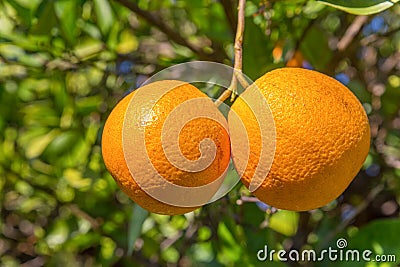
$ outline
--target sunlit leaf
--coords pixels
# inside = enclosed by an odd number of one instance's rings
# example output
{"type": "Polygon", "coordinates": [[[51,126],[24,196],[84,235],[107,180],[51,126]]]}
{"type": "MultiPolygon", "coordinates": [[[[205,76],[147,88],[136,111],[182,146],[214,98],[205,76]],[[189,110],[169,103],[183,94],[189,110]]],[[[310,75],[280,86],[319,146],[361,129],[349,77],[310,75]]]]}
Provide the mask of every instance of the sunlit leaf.
{"type": "Polygon", "coordinates": [[[24,106],[21,112],[24,116],[24,121],[26,125],[33,126],[41,126],[45,125],[50,126],[58,126],[60,118],[56,112],[49,105],[50,101],[45,100],[41,101],[33,102],[29,105],[24,106]]]}
{"type": "MultiPolygon", "coordinates": [[[[93,246],[96,246],[99,242],[100,236],[98,233],[94,232],[84,232],[84,233],[80,233],[74,236],[66,241],[66,246],[69,250],[73,251],[77,251],[89,248],[93,246]]],[[[80,223],[82,224],[83,221],[86,221],[82,219],[80,223]]],[[[81,232],[81,228],[80,231],[81,232]]]]}
{"type": "Polygon", "coordinates": [[[137,39],[133,32],[129,30],[123,30],[120,36],[120,41],[116,49],[119,54],[127,54],[132,52],[136,50],[137,49],[139,44],[137,39]]]}
{"type": "Polygon", "coordinates": [[[269,226],[272,229],[278,232],[287,236],[293,236],[296,232],[299,218],[299,214],[296,212],[284,210],[281,210],[271,216],[269,226]]]}
{"type": "Polygon", "coordinates": [[[66,221],[60,219],[55,222],[53,226],[50,230],[48,235],[45,237],[47,243],[49,247],[54,248],[59,245],[60,245],[66,241],[68,237],[69,233],[69,227],[66,221]]]}
{"type": "Polygon", "coordinates": [[[101,31],[103,35],[107,35],[109,32],[113,24],[114,20],[113,12],[109,1],[105,0],[94,0],[95,10],[96,15],[98,24],[101,31]]]}
{"type": "Polygon", "coordinates": [[[245,16],[247,17],[251,16],[257,12],[259,8],[258,7],[257,5],[250,1],[247,4],[246,2],[245,12],[245,16]]]}
{"type": "Polygon", "coordinates": [[[218,256],[220,261],[223,263],[228,264],[226,263],[237,261],[240,257],[240,252],[241,250],[240,245],[235,238],[233,234],[226,225],[229,221],[223,222],[225,221],[221,221],[218,226],[218,237],[220,238],[223,245],[221,249],[220,253],[218,256]]]}
{"type": "Polygon", "coordinates": [[[101,241],[100,239],[101,249],[101,255],[104,259],[109,260],[113,257],[114,251],[116,249],[116,245],[114,241],[111,238],[107,237],[102,237],[101,241]]]}
{"type": "Polygon", "coordinates": [[[82,177],[82,173],[75,169],[69,168],[64,171],[63,176],[71,187],[79,189],[87,187],[91,184],[91,179],[82,177]]]}
{"type": "Polygon", "coordinates": [[[62,30],[66,39],[68,40],[70,44],[74,45],[77,41],[77,26],[76,24],[78,9],[77,1],[64,0],[54,1],[55,12],[58,18],[61,25],[62,30]]]}
{"type": "Polygon", "coordinates": [[[162,258],[168,262],[176,263],[179,259],[179,255],[180,255],[178,251],[173,247],[166,248],[168,249],[163,250],[161,254],[162,258]]]}
{"type": "Polygon", "coordinates": [[[46,134],[47,135],[40,136],[32,140],[29,143],[26,148],[26,156],[28,159],[37,157],[42,154],[42,153],[46,148],[54,139],[58,134],[57,130],[53,130],[46,134]]]}
{"type": "Polygon", "coordinates": [[[8,0],[5,2],[8,2],[18,13],[19,17],[23,22],[25,25],[29,27],[31,23],[31,10],[25,7],[18,3],[18,1],[12,0],[8,0]]]}
{"type": "Polygon", "coordinates": [[[94,56],[99,53],[104,49],[104,44],[100,41],[95,39],[89,38],[91,39],[87,38],[86,39],[80,40],[80,44],[75,48],[75,53],[80,59],[84,60],[94,56]]]}
{"type": "Polygon", "coordinates": [[[317,0],[320,2],[333,7],[344,11],[352,14],[363,15],[368,15],[377,13],[389,8],[400,0],[342,0],[317,0]]]}

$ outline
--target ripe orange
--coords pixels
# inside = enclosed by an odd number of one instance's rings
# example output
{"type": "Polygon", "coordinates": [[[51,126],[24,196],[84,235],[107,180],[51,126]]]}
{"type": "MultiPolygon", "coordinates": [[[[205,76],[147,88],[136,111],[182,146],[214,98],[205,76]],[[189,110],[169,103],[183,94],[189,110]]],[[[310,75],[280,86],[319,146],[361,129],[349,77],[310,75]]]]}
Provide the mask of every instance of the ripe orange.
{"type": "MultiPolygon", "coordinates": [[[[299,211],[314,209],[323,206],[336,198],[346,189],[361,167],[369,151],[370,133],[368,119],[362,106],[355,96],[342,84],[330,77],[314,71],[298,68],[282,68],[271,71],[260,78],[255,82],[259,89],[255,86],[249,87],[234,103],[228,117],[229,128],[231,135],[233,161],[238,171],[243,173],[241,179],[248,188],[253,178],[261,179],[262,184],[252,193],[262,201],[277,208],[299,211]],[[272,113],[276,131],[276,146],[275,153],[269,173],[264,177],[253,177],[258,166],[262,169],[268,168],[268,162],[259,162],[263,134],[259,128],[255,115],[260,112],[259,107],[246,104],[256,100],[251,98],[258,89],[263,95],[272,113]],[[238,117],[242,122],[244,126],[241,133],[238,117]],[[248,140],[249,149],[246,151],[245,139],[248,140]]],[[[269,128],[274,128],[273,122],[269,128]]]]}
{"type": "MultiPolygon", "coordinates": [[[[102,139],[102,152],[105,165],[119,186],[131,199],[142,207],[154,213],[173,215],[187,213],[199,207],[191,204],[196,195],[190,192],[191,187],[200,187],[211,183],[219,177],[223,177],[229,164],[230,156],[230,143],[226,120],[208,97],[194,86],[178,81],[165,80],[146,85],[131,93],[118,103],[109,116],[105,124],[102,139]],[[188,194],[180,194],[169,190],[165,181],[187,188],[188,194]],[[193,166],[188,169],[180,167],[182,160],[179,154],[193,166]],[[160,193],[164,201],[151,193],[160,193]],[[164,183],[157,180],[157,175],[163,178],[164,183]],[[173,205],[171,200],[183,204],[173,205]],[[208,140],[214,143],[214,151],[208,140]],[[145,147],[143,151],[137,149],[141,146],[145,147]],[[166,154],[169,148],[170,154],[166,154]]],[[[220,182],[216,182],[216,186],[207,188],[207,199],[211,198],[219,187],[220,182]]]]}

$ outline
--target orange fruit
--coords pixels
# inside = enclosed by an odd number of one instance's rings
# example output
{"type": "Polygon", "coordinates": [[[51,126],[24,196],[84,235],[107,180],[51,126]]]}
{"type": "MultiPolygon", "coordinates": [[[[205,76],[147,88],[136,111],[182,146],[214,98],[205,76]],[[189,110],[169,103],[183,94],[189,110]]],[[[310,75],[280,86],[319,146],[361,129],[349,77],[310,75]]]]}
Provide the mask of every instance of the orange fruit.
{"type": "Polygon", "coordinates": [[[226,172],[230,159],[230,143],[226,120],[209,98],[198,89],[190,84],[178,81],[166,80],[152,83],[144,86],[131,93],[119,102],[110,114],[105,124],[102,136],[102,153],[105,164],[119,186],[134,202],[151,212],[171,215],[187,213],[206,203],[216,192],[226,172]],[[192,188],[210,185],[204,194],[204,190],[200,193],[194,192],[192,188]],[[183,192],[173,187],[171,191],[169,183],[182,187],[183,192]]]}
{"type": "Polygon", "coordinates": [[[303,54],[298,50],[296,50],[294,54],[290,60],[286,63],[286,67],[301,67],[303,66],[304,58],[303,54]]]}
{"type": "Polygon", "coordinates": [[[272,57],[273,55],[274,62],[278,62],[282,60],[281,59],[283,54],[283,45],[282,41],[278,41],[272,52],[272,57]]]}
{"type": "MultiPolygon", "coordinates": [[[[231,151],[234,164],[238,171],[245,186],[250,187],[252,180],[257,179],[261,181],[260,186],[252,193],[262,201],[277,208],[298,211],[311,210],[327,204],[338,197],[346,189],[361,167],[369,151],[370,133],[368,119],[362,105],[349,89],[334,79],[318,72],[299,68],[280,68],[267,73],[255,82],[255,86],[251,86],[242,93],[232,105],[228,118],[229,130],[231,134],[231,151]],[[268,127],[269,131],[275,127],[275,134],[267,133],[260,130],[259,123],[256,119],[257,113],[265,113],[261,108],[260,99],[253,96],[259,92],[264,98],[268,104],[274,120],[268,127]],[[275,135],[275,153],[271,165],[265,160],[260,160],[262,149],[262,138],[267,139],[275,135]],[[257,177],[256,168],[267,170],[266,176],[257,177]]],[[[266,153],[272,153],[270,147],[266,153]]]]}

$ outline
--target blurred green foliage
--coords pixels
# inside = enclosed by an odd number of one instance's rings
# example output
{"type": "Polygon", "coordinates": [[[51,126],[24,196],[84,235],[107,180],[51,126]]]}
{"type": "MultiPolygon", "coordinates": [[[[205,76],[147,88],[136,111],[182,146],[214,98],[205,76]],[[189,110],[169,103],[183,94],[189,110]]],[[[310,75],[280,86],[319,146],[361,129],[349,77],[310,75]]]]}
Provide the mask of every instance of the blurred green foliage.
{"type": "MultiPolygon", "coordinates": [[[[271,69],[284,66],[298,50],[307,61],[299,63],[335,77],[348,86],[362,102],[370,118],[372,137],[371,150],[362,170],[344,194],[328,206],[309,212],[278,211],[250,197],[248,191],[239,185],[224,198],[189,214],[173,217],[149,214],[133,204],[118,188],[103,164],[101,154],[101,133],[105,119],[116,102],[155,72],[173,64],[199,59],[232,64],[233,42],[236,25],[236,2],[229,0],[166,0],[160,1],[134,0],[0,0],[0,185],[1,191],[0,266],[263,266],[268,263],[257,260],[257,252],[266,245],[271,249],[322,249],[335,246],[338,237],[347,238],[349,248],[370,249],[375,254],[396,255],[396,262],[352,262],[350,266],[396,266],[400,261],[399,241],[400,231],[399,205],[400,197],[400,5],[373,16],[357,17],[312,1],[247,1],[244,43],[244,72],[254,79],[271,69]],[[273,54],[279,43],[283,53],[273,54]]],[[[346,262],[279,262],[276,257],[270,266],[348,266],[346,262]]]]}

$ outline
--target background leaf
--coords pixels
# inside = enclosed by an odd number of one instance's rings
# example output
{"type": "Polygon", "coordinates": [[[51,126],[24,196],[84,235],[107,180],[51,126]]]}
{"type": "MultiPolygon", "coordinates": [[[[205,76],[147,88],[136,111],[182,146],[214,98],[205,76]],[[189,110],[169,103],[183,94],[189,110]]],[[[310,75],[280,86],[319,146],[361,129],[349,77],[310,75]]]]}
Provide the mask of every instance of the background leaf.
{"type": "MultiPolygon", "coordinates": [[[[382,13],[366,17],[358,31],[353,32],[345,47],[338,49],[337,44],[348,37],[354,21],[354,15],[328,8],[321,2],[302,0],[265,1],[247,0],[243,55],[244,73],[255,80],[269,70],[288,65],[319,70],[345,84],[356,96],[367,112],[371,128],[371,149],[363,167],[343,194],[327,206],[301,213],[279,210],[259,201],[239,182],[225,197],[185,215],[167,216],[149,213],[136,205],[120,189],[104,165],[101,144],[103,126],[109,114],[118,101],[152,75],[174,64],[196,60],[211,60],[229,65],[233,64],[233,43],[237,12],[236,1],[224,0],[217,1],[81,0],[2,0],[0,6],[0,266],[216,266],[291,266],[304,264],[277,261],[264,262],[257,260],[257,252],[266,245],[272,250],[315,249],[331,244],[334,249],[337,237],[346,237],[349,248],[365,249],[398,255],[400,180],[399,160],[400,156],[400,68],[399,64],[400,38],[400,5],[396,5],[382,13]],[[168,25],[172,32],[160,31],[160,24],[168,25]],[[136,4],[139,9],[129,9],[125,3],[136,4]]],[[[337,1],[346,8],[364,8],[378,4],[383,1],[337,1]]],[[[397,263],[357,262],[348,263],[357,266],[395,266],[397,263]]],[[[221,93],[220,88],[204,88],[204,93],[217,98],[221,93]]],[[[316,262],[320,266],[342,266],[344,262],[316,262]]],[[[238,176],[232,167],[228,173],[229,180],[238,176]]]]}
{"type": "Polygon", "coordinates": [[[54,1],[54,9],[58,19],[61,26],[62,31],[66,39],[70,44],[74,45],[77,41],[77,5],[77,1],[62,0],[54,1]]]}
{"type": "Polygon", "coordinates": [[[134,246],[135,242],[140,235],[142,228],[142,226],[144,222],[148,216],[149,212],[138,205],[134,203],[132,210],[132,211],[129,222],[128,229],[128,242],[127,246],[128,248],[128,255],[131,255],[134,249],[134,246]]]}
{"type": "Polygon", "coordinates": [[[313,66],[318,70],[324,69],[329,63],[333,56],[332,52],[328,44],[327,39],[323,38],[321,40],[321,36],[325,34],[321,29],[316,28],[312,27],[305,36],[303,41],[300,45],[300,48],[303,53],[305,57],[310,63],[313,66]]]}
{"type": "Polygon", "coordinates": [[[18,2],[19,1],[11,0],[6,0],[5,2],[9,3],[18,13],[19,17],[25,25],[29,27],[31,24],[31,20],[32,18],[30,9],[25,7],[18,2]]]}
{"type": "MultiPolygon", "coordinates": [[[[384,220],[377,220],[364,227],[360,228],[354,235],[346,239],[347,245],[342,249],[345,255],[346,251],[357,250],[360,256],[360,261],[351,261],[351,266],[359,267],[371,264],[375,266],[397,266],[400,261],[400,244],[396,238],[400,232],[400,219],[386,219],[384,220]],[[368,257],[372,260],[368,262],[362,259],[362,253],[368,249],[372,252],[368,257]],[[386,257],[386,259],[391,256],[391,261],[388,260],[380,262],[374,259],[377,255],[386,257]],[[386,236],[385,233],[389,233],[386,236]]],[[[327,260],[320,263],[316,266],[326,266],[326,264],[336,267],[342,267],[349,266],[349,261],[342,261],[330,262],[327,260]]],[[[337,248],[337,244],[333,243],[330,246],[335,249],[337,248]]],[[[342,238],[341,236],[336,239],[342,238]]]]}
{"type": "Polygon", "coordinates": [[[32,28],[31,33],[36,34],[42,35],[43,34],[48,34],[48,33],[52,28],[56,26],[57,22],[57,17],[54,8],[54,2],[50,0],[45,0],[40,3],[40,4],[36,11],[36,16],[38,20],[37,24],[32,28]]]}
{"type": "Polygon", "coordinates": [[[95,11],[98,24],[101,31],[104,36],[107,36],[112,26],[114,21],[114,17],[112,9],[109,1],[105,0],[94,0],[95,11]]]}

